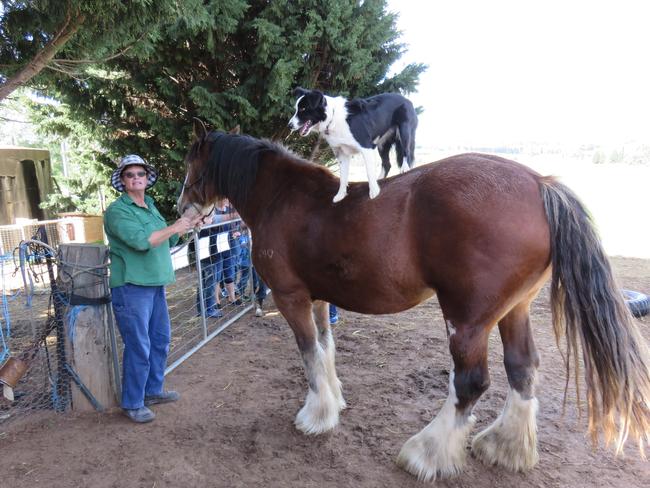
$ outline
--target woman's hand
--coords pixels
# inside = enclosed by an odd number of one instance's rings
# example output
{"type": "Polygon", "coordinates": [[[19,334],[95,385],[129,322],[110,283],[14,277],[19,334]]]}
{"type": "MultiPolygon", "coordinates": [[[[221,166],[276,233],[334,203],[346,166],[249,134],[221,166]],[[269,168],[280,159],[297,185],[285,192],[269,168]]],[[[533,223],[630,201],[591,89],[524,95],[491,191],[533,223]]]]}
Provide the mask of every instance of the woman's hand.
{"type": "Polygon", "coordinates": [[[177,220],[171,227],[174,232],[180,235],[188,232],[195,228],[203,225],[205,217],[201,215],[198,215],[192,218],[186,217],[182,217],[177,220]]]}
{"type": "Polygon", "coordinates": [[[158,231],[155,231],[149,236],[148,241],[152,247],[156,247],[171,237],[175,234],[182,235],[192,230],[202,220],[203,216],[199,215],[191,218],[183,216],[172,224],[158,231]]]}

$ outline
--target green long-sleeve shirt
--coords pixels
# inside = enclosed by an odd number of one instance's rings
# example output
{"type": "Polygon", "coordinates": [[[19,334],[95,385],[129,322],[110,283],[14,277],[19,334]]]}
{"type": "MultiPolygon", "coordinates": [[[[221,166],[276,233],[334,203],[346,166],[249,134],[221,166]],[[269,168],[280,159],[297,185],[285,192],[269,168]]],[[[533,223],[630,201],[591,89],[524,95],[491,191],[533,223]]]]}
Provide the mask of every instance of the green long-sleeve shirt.
{"type": "Polygon", "coordinates": [[[124,193],[109,206],[105,213],[104,220],[104,226],[110,248],[110,279],[109,284],[111,288],[121,286],[127,283],[144,286],[160,286],[175,282],[175,277],[170,254],[170,247],[176,244],[179,235],[175,235],[157,247],[152,247],[148,240],[152,233],[165,228],[167,224],[157,209],[152,198],[145,194],[145,201],[147,208],[139,207],[126,193],[124,193]]]}

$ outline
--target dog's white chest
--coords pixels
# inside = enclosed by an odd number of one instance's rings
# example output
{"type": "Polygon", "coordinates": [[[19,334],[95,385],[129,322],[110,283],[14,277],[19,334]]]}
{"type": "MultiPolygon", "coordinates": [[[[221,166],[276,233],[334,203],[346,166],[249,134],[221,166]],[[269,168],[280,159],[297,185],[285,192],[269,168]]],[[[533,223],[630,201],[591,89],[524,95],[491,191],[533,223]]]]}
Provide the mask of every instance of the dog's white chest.
{"type": "Polygon", "coordinates": [[[344,124],[344,128],[326,132],[324,136],[327,142],[335,152],[340,152],[351,156],[359,152],[360,148],[359,144],[354,138],[346,124],[344,124]]]}

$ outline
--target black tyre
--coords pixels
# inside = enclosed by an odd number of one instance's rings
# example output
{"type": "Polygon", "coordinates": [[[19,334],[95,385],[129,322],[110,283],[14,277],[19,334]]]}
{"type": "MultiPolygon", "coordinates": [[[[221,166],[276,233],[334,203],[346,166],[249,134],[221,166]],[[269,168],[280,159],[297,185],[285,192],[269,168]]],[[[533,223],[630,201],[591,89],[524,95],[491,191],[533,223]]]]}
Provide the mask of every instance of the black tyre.
{"type": "Polygon", "coordinates": [[[647,315],[650,311],[650,298],[646,295],[642,293],[634,291],[628,290],[622,290],[623,295],[628,306],[633,315],[638,318],[647,315]]]}

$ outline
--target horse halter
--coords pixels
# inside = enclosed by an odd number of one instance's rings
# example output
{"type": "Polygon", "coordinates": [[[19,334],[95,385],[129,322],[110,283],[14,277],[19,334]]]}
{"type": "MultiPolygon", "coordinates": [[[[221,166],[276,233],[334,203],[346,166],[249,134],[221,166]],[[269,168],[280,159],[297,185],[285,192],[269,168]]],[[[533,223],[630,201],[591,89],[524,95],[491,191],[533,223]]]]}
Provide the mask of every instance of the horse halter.
{"type": "MultiPolygon", "coordinates": [[[[209,168],[209,164],[206,164],[203,170],[199,176],[192,183],[188,184],[184,183],[182,188],[184,192],[184,190],[190,188],[199,182],[203,180],[206,175],[209,168]]],[[[207,130],[205,134],[200,140],[196,141],[200,148],[203,143],[207,141],[214,142],[215,137],[214,136],[214,132],[207,132],[207,130]]]]}
{"type": "MultiPolygon", "coordinates": [[[[205,177],[209,168],[208,169],[208,165],[206,165],[201,173],[192,183],[188,184],[184,181],[181,191],[181,195],[183,195],[185,191],[200,182],[202,182],[200,189],[200,193],[202,193],[205,199],[205,190],[204,192],[205,184],[205,177]]],[[[212,214],[215,208],[216,204],[213,204],[211,209],[207,214],[203,214],[202,209],[196,202],[192,202],[191,205],[193,207],[204,217],[208,215],[212,214]]]]}
{"type": "MultiPolygon", "coordinates": [[[[196,210],[198,214],[202,215],[202,218],[212,214],[216,206],[215,202],[211,206],[210,211],[204,214],[203,209],[200,205],[195,202],[191,202],[190,205],[196,210]]],[[[204,173],[199,178],[189,185],[183,184],[182,191],[183,192],[188,188],[195,184],[200,180],[203,179],[204,173]]],[[[201,189],[203,193],[203,185],[201,189]]]]}
{"type": "Polygon", "coordinates": [[[208,168],[207,165],[206,166],[201,173],[193,182],[189,184],[183,183],[182,189],[183,191],[190,188],[199,182],[203,180],[207,173],[208,168]]]}

